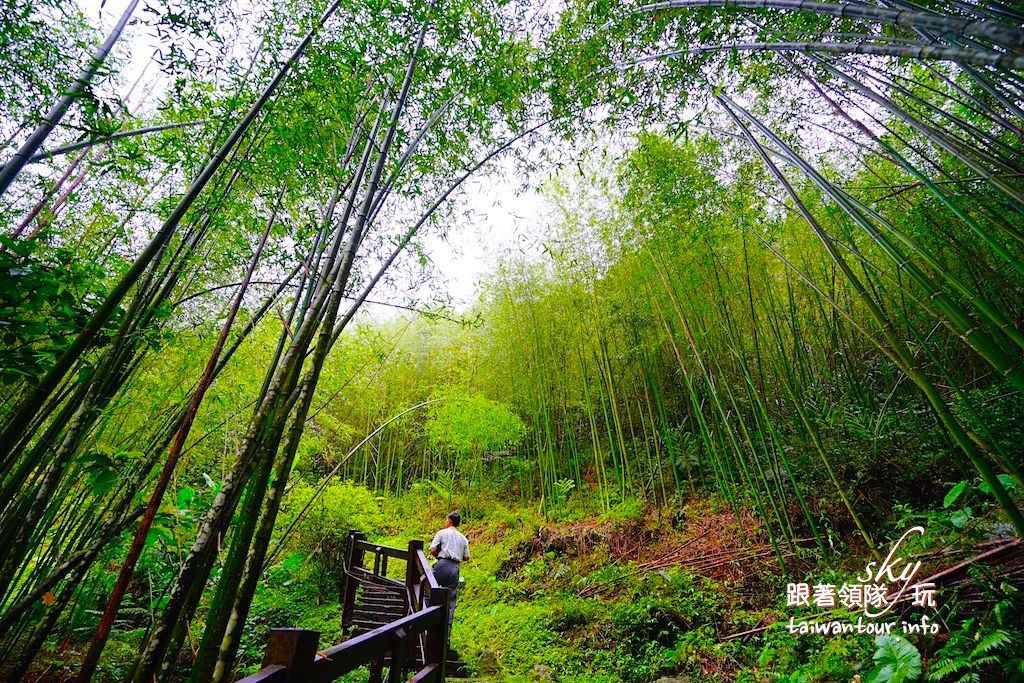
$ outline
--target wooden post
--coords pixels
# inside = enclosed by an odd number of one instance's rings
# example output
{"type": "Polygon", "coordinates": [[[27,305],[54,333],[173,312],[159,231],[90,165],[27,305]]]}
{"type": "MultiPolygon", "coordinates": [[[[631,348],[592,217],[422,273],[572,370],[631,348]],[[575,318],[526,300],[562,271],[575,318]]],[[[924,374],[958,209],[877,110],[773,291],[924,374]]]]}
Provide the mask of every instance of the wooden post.
{"type": "Polygon", "coordinates": [[[382,653],[369,662],[369,672],[368,683],[383,683],[383,662],[384,656],[382,653]]]}
{"type": "MultiPolygon", "coordinates": [[[[364,560],[365,550],[358,548],[357,549],[353,543],[352,567],[362,568],[364,560]]],[[[365,534],[360,531],[354,531],[354,540],[359,541],[365,541],[366,537],[365,534]]]]}
{"type": "Polygon", "coordinates": [[[407,593],[410,597],[411,611],[417,611],[421,608],[420,589],[420,579],[418,570],[417,553],[423,550],[424,544],[422,540],[410,540],[407,549],[408,555],[405,581],[407,593]]]}
{"type": "Polygon", "coordinates": [[[290,683],[300,683],[310,680],[319,640],[319,632],[301,629],[286,628],[272,630],[262,664],[264,668],[269,666],[278,665],[286,667],[288,672],[287,679],[290,683]]]}
{"type": "Polygon", "coordinates": [[[408,644],[408,634],[404,629],[400,628],[394,632],[394,639],[392,647],[392,654],[387,683],[400,683],[403,681],[402,674],[405,664],[406,652],[408,644]]]}
{"type": "Polygon", "coordinates": [[[427,637],[425,663],[438,663],[438,676],[436,680],[440,683],[444,681],[448,646],[448,618],[449,588],[430,588],[430,606],[441,606],[440,622],[430,629],[427,637]]]}
{"type": "MultiPolygon", "coordinates": [[[[349,545],[346,553],[345,570],[343,579],[344,585],[342,607],[342,629],[349,628],[354,618],[354,609],[358,582],[354,577],[352,570],[355,565],[356,552],[355,543],[361,534],[358,530],[351,529],[349,533],[349,545]]],[[[362,551],[358,551],[361,555],[362,551]]]]}
{"type": "Polygon", "coordinates": [[[350,529],[344,553],[342,565],[342,572],[339,578],[339,602],[343,607],[346,602],[346,594],[349,588],[348,574],[351,564],[353,545],[353,539],[356,529],[350,529]]]}

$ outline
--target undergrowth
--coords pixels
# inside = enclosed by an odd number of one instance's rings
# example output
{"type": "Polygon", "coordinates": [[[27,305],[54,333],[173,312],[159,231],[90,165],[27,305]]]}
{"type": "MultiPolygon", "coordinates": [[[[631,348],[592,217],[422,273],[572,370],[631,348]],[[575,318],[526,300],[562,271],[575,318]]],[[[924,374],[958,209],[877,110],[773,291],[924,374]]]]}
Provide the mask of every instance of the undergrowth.
{"type": "MultiPolygon", "coordinates": [[[[330,485],[282,544],[257,591],[241,644],[239,676],[258,670],[270,628],[288,626],[319,631],[321,649],[343,640],[338,588],[348,529],[362,529],[376,542],[403,547],[412,539],[429,540],[451,505],[464,511],[462,530],[470,539],[472,559],[465,564],[451,644],[478,679],[498,683],[521,683],[550,680],[566,683],[653,683],[657,681],[764,683],[943,681],[949,682],[1024,681],[1021,595],[1010,585],[974,569],[982,595],[943,594],[942,633],[934,637],[909,637],[883,641],[870,635],[802,636],[789,633],[787,620],[814,612],[786,608],[787,581],[841,583],[863,572],[866,553],[860,546],[844,547],[824,558],[811,546],[788,558],[785,574],[771,554],[750,560],[754,547],[767,547],[753,516],[743,516],[740,530],[727,502],[712,496],[692,496],[659,508],[641,499],[626,499],[608,508],[584,487],[570,492],[560,504],[548,507],[504,498],[482,488],[438,496],[428,488],[416,488],[402,496],[381,496],[345,481],[330,485]],[[684,552],[686,558],[733,557],[709,570],[697,571],[671,559],[684,552]],[[987,606],[972,610],[972,600],[987,606]]],[[[952,539],[979,540],[987,528],[983,492],[974,484],[956,483],[942,509],[918,511],[898,505],[887,525],[895,530],[921,523],[930,533],[909,543],[906,552],[934,552],[952,539]]],[[[141,610],[136,630],[119,632],[104,656],[107,671],[123,673],[135,654],[135,640],[144,634],[146,610],[141,610]]],[[[297,486],[286,499],[278,534],[290,526],[313,492],[297,486]]],[[[53,653],[54,671],[75,654],[75,645],[53,653]]],[[[193,645],[202,636],[204,606],[189,635],[193,645]]],[[[366,669],[347,675],[347,681],[367,681],[366,669]]],[[[405,567],[396,561],[389,572],[400,579],[405,567]]],[[[854,619],[842,611],[832,618],[854,619]]]]}

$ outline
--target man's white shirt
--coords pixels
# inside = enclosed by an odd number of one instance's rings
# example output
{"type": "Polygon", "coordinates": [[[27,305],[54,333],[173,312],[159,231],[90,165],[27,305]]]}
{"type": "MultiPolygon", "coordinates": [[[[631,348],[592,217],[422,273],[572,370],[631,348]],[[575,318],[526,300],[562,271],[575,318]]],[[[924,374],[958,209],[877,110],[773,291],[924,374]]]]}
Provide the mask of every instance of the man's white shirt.
{"type": "Polygon", "coordinates": [[[436,533],[431,543],[430,547],[439,549],[437,555],[438,559],[447,559],[459,562],[463,561],[468,555],[468,539],[454,527],[446,527],[436,533]]]}

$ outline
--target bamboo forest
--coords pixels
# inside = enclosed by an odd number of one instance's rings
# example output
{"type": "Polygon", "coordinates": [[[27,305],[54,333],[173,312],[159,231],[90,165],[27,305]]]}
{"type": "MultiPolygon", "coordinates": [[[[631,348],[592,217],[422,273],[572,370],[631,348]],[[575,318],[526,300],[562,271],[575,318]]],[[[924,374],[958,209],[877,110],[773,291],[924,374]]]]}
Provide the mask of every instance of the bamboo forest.
{"type": "Polygon", "coordinates": [[[1004,0],[5,0],[0,1],[0,681],[291,683],[436,681],[601,683],[1024,682],[1024,3],[1004,0]]]}

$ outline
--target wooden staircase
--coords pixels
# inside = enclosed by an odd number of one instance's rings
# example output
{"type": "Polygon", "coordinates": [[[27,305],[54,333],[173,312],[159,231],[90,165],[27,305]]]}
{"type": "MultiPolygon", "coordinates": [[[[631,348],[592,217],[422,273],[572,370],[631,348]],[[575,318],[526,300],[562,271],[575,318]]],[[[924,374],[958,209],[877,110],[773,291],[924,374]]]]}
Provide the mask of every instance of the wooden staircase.
{"type": "Polygon", "coordinates": [[[410,612],[405,587],[398,582],[375,576],[366,572],[367,576],[360,577],[361,572],[356,574],[355,580],[359,582],[351,622],[346,626],[351,626],[353,635],[368,632],[404,617],[410,612]]]}
{"type": "MultiPolygon", "coordinates": [[[[410,613],[411,606],[405,585],[393,579],[378,575],[361,567],[353,567],[347,570],[353,582],[356,593],[350,620],[344,625],[351,628],[351,637],[355,637],[385,626],[406,616],[410,613]]],[[[449,645],[447,652],[445,672],[447,678],[468,678],[470,674],[465,663],[449,645]]],[[[409,666],[424,667],[424,643],[421,639],[413,645],[412,651],[407,654],[409,666]]],[[[390,666],[391,661],[389,656],[385,662],[385,666],[390,666]]]]}
{"type": "Polygon", "coordinates": [[[281,628],[272,629],[260,671],[241,679],[240,683],[330,683],[361,667],[368,667],[370,683],[383,683],[386,671],[387,683],[444,683],[445,678],[466,677],[465,665],[448,646],[448,589],[439,586],[423,551],[423,541],[410,541],[407,549],[371,544],[361,532],[351,529],[341,586],[342,624],[348,633],[347,640],[325,649],[320,648],[319,633],[309,630],[281,628]],[[388,576],[389,558],[404,562],[404,582],[388,576]],[[365,567],[367,554],[374,557],[372,570],[365,567]]]}

